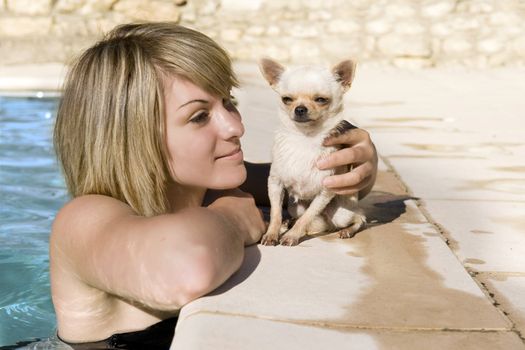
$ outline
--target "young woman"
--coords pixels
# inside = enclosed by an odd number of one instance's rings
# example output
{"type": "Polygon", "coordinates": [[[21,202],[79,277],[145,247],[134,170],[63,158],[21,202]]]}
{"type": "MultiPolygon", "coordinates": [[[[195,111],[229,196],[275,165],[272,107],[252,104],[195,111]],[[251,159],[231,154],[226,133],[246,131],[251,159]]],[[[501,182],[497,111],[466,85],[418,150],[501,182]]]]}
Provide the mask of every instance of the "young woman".
{"type": "MultiPolygon", "coordinates": [[[[255,202],[267,202],[265,190],[268,165],[244,164],[240,140],[244,130],[240,116],[230,98],[230,91],[237,83],[228,55],[213,40],[200,33],[172,23],[125,24],[116,28],[101,41],[83,53],[72,66],[67,76],[55,126],[54,143],[72,199],[57,213],[50,240],[50,261],[52,296],[57,318],[59,338],[76,348],[104,349],[119,348],[168,348],[173,336],[178,310],[185,304],[215,289],[238,269],[243,259],[244,246],[257,243],[266,228],[255,202]]],[[[359,164],[352,172],[328,178],[329,186],[338,193],[359,192],[364,196],[374,183],[377,164],[375,148],[364,130],[355,130],[335,141],[350,146],[335,153],[320,166],[329,167],[350,163],[359,164]]]]}

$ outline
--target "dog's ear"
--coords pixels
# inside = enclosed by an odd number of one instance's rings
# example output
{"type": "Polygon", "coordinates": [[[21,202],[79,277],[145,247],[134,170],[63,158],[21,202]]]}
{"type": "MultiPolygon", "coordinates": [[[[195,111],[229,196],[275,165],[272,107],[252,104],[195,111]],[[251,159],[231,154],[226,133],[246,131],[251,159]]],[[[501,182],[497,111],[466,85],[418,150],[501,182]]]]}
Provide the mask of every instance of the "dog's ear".
{"type": "Polygon", "coordinates": [[[267,58],[260,59],[260,69],[264,77],[273,88],[276,85],[285,69],[282,65],[271,59],[267,58]]]}
{"type": "Polygon", "coordinates": [[[356,63],[351,60],[346,60],[339,63],[332,68],[332,72],[336,79],[342,86],[345,92],[349,89],[353,81],[356,67],[356,63]]]}

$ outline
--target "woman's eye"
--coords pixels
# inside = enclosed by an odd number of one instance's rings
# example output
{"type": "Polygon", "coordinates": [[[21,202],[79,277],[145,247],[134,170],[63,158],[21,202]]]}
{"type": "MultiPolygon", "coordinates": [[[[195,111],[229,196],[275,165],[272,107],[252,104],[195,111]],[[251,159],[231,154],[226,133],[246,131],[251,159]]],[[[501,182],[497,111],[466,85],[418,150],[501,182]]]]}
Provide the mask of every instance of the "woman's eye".
{"type": "Polygon", "coordinates": [[[190,120],[191,123],[199,124],[203,124],[204,123],[208,120],[209,116],[209,113],[207,112],[201,112],[191,119],[190,120]]]}
{"type": "Polygon", "coordinates": [[[293,100],[292,98],[288,96],[284,96],[283,98],[282,96],[282,101],[284,104],[288,104],[292,102],[293,100]]]}
{"type": "Polygon", "coordinates": [[[326,104],[328,103],[328,99],[323,97],[317,97],[316,99],[315,97],[315,102],[319,104],[326,104]]]}

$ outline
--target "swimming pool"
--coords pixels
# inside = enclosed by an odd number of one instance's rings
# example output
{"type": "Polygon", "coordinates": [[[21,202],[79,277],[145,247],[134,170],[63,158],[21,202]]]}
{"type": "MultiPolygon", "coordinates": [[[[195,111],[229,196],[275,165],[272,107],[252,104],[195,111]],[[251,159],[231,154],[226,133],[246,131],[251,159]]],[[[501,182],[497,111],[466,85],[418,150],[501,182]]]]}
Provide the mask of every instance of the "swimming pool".
{"type": "Polygon", "coordinates": [[[54,97],[18,97],[0,96],[0,266],[0,347],[20,341],[52,336],[55,330],[55,317],[50,297],[48,263],[48,240],[51,224],[58,209],[64,204],[68,197],[52,148],[52,131],[58,99],[54,97]]]}

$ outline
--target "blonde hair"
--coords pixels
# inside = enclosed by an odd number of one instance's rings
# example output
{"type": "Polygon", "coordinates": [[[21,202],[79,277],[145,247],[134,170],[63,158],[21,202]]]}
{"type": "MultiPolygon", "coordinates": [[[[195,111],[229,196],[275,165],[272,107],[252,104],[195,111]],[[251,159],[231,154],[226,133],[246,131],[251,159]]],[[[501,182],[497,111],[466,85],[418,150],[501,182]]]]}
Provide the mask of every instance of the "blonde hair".
{"type": "Polygon", "coordinates": [[[173,23],[122,24],[107,34],[105,38],[84,52],[71,67],[66,77],[62,97],[59,105],[54,132],[54,146],[63,170],[68,190],[73,197],[89,194],[99,194],[113,197],[130,205],[138,214],[149,216],[165,213],[170,209],[166,194],[167,184],[172,180],[169,171],[165,137],[164,88],[163,81],[166,77],[174,75],[188,80],[215,96],[228,96],[232,87],[238,85],[227,53],[213,40],[201,33],[173,23]]]}

